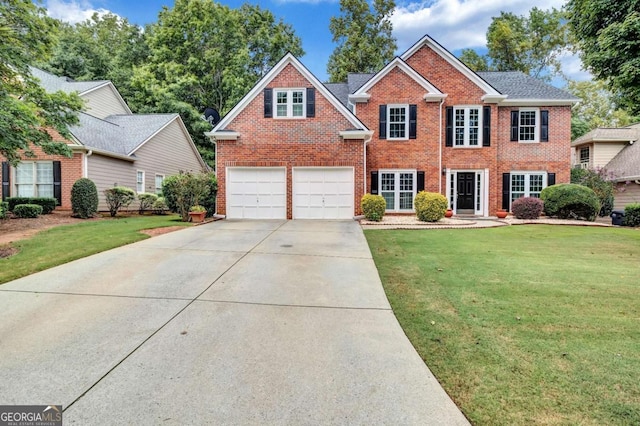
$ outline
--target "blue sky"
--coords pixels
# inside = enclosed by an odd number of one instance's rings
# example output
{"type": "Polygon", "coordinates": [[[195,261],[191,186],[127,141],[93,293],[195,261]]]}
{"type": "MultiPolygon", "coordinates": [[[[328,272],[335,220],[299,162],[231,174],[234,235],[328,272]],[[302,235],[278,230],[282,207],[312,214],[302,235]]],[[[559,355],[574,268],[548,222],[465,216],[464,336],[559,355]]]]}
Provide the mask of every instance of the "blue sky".
{"type": "MultiPolygon", "coordinates": [[[[427,33],[455,55],[463,48],[483,49],[486,44],[486,31],[493,16],[498,16],[502,10],[522,15],[526,14],[533,5],[530,0],[436,0],[408,1],[396,0],[396,8],[392,17],[395,36],[398,42],[398,55],[403,52],[427,33]]],[[[297,35],[301,38],[306,55],[299,59],[322,81],[327,79],[326,65],[334,46],[329,28],[330,17],[340,15],[339,0],[268,0],[264,1],[222,0],[218,2],[233,8],[245,3],[259,4],[261,8],[270,10],[276,17],[293,26],[297,35]]],[[[84,20],[96,12],[111,12],[126,18],[131,22],[142,26],[156,21],[158,13],[164,6],[173,7],[173,0],[44,0],[43,4],[52,16],[71,23],[84,20]]],[[[563,71],[573,79],[581,80],[588,79],[589,75],[581,69],[578,57],[568,54],[563,59],[563,71]]],[[[560,8],[566,0],[538,0],[535,5],[540,9],[560,8]]],[[[555,85],[562,85],[558,80],[555,85]]]]}

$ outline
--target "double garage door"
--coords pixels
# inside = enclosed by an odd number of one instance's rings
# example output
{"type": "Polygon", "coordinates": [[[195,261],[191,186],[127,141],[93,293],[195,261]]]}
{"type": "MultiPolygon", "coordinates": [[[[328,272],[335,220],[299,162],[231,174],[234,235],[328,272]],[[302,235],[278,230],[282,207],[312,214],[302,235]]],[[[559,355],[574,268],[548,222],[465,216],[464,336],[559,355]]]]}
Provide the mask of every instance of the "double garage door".
{"type": "MultiPolygon", "coordinates": [[[[353,200],[354,196],[354,168],[335,168],[293,168],[292,201],[293,219],[352,219],[354,214],[353,200]]],[[[227,169],[227,217],[234,219],[287,219],[287,185],[285,168],[235,167],[227,169]]]]}

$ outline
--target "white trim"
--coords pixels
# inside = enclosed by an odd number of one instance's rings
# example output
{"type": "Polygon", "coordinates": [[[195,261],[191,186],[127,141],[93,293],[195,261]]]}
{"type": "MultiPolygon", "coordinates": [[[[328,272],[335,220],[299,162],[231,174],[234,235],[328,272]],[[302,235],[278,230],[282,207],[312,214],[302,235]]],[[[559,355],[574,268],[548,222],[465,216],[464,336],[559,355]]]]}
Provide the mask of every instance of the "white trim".
{"type": "Polygon", "coordinates": [[[146,193],[145,189],[146,181],[146,174],[144,170],[136,170],[136,192],[137,194],[146,193]],[[138,186],[139,184],[138,177],[141,172],[142,174],[142,191],[140,191],[138,186]]]}
{"type": "MultiPolygon", "coordinates": [[[[366,93],[360,93],[356,94],[349,94],[348,96],[348,100],[352,103],[367,103],[368,101],[371,97],[371,95],[366,93]]],[[[355,109],[355,104],[354,107],[355,109]]]]}
{"type": "MultiPolygon", "coordinates": [[[[389,191],[383,191],[382,186],[382,174],[394,174],[394,209],[386,209],[385,211],[391,213],[414,212],[413,201],[417,193],[417,169],[378,169],[378,194],[382,196],[382,192],[391,192],[389,191]],[[402,173],[409,173],[413,175],[412,204],[411,209],[400,209],[400,190],[399,186],[400,184],[399,175],[402,173]]],[[[407,190],[402,192],[408,192],[407,190]]]]}
{"type": "Polygon", "coordinates": [[[541,191],[548,186],[548,171],[535,170],[531,171],[531,170],[524,171],[520,170],[511,171],[509,175],[509,211],[511,211],[512,197],[512,184],[514,175],[521,175],[525,176],[524,184],[523,197],[527,197],[531,196],[530,181],[530,176],[535,175],[542,175],[542,186],[541,191]]]}
{"type": "Polygon", "coordinates": [[[77,147],[73,146],[71,150],[76,151],[88,153],[90,152],[93,154],[109,157],[131,162],[134,162],[138,159],[135,157],[129,156],[122,154],[112,153],[114,152],[99,149],[88,146],[79,146],[77,147]]]}
{"type": "Polygon", "coordinates": [[[533,107],[521,107],[518,111],[518,143],[528,144],[533,143],[539,143],[540,139],[541,123],[540,124],[541,118],[540,109],[533,107]],[[522,126],[521,122],[522,118],[522,112],[535,112],[534,136],[534,140],[521,140],[521,132],[522,126]]]}
{"type": "Polygon", "coordinates": [[[370,141],[372,136],[374,132],[370,130],[346,130],[344,131],[340,131],[339,134],[343,139],[358,139],[358,140],[362,139],[366,142],[370,141]]]}
{"type": "MultiPolygon", "coordinates": [[[[287,219],[287,210],[290,200],[288,199],[287,188],[287,167],[278,166],[272,167],[235,166],[227,166],[225,169],[225,191],[226,213],[225,217],[229,217],[229,213],[231,205],[231,195],[229,189],[231,185],[230,171],[235,170],[250,170],[254,171],[265,170],[276,170],[281,171],[284,179],[284,216],[276,218],[279,219],[287,219]]],[[[244,207],[243,209],[243,218],[244,216],[244,207]]]]}
{"type": "Polygon", "coordinates": [[[519,106],[528,107],[526,106],[534,107],[557,106],[571,106],[579,101],[575,100],[567,99],[566,100],[534,99],[510,99],[508,98],[501,102],[500,106],[519,106]]]}
{"type": "Polygon", "coordinates": [[[354,218],[355,208],[354,204],[355,192],[355,167],[351,166],[300,166],[296,167],[292,167],[292,194],[291,198],[292,214],[292,219],[297,219],[301,210],[296,206],[296,195],[298,195],[296,191],[296,173],[303,170],[349,170],[351,173],[351,185],[350,187],[351,191],[350,204],[349,206],[351,210],[350,218],[354,218]]]}
{"type": "Polygon", "coordinates": [[[273,112],[272,117],[275,119],[303,119],[307,118],[306,103],[306,88],[273,88],[273,112]],[[293,101],[294,93],[302,93],[302,115],[296,116],[293,113],[293,108],[294,104],[293,101]],[[286,115],[282,116],[278,115],[278,94],[281,93],[287,93],[286,105],[286,115]]]}
{"type": "Polygon", "coordinates": [[[480,105],[454,105],[453,107],[453,148],[469,148],[474,149],[483,147],[483,107],[480,105]],[[470,137],[469,114],[472,109],[478,111],[478,119],[477,130],[478,128],[477,145],[470,145],[470,137]],[[457,146],[456,129],[461,126],[456,126],[456,110],[464,110],[463,140],[463,144],[457,146]]]}
{"type": "Polygon", "coordinates": [[[400,57],[404,62],[425,45],[430,48],[471,81],[484,91],[486,95],[491,95],[497,97],[504,96],[478,75],[442,46],[429,36],[427,34],[404,53],[400,57]]]}
{"type": "Polygon", "coordinates": [[[478,216],[487,217],[489,209],[489,169],[452,169],[446,168],[446,189],[445,196],[448,200],[449,206],[454,212],[457,212],[457,173],[474,173],[474,186],[473,190],[474,194],[474,215],[478,216]]]}
{"type": "Polygon", "coordinates": [[[292,54],[288,53],[245,95],[239,103],[234,106],[231,110],[212,130],[209,134],[222,130],[234,120],[262,91],[287,65],[291,65],[307,79],[316,90],[330,102],[350,123],[354,128],[368,130],[367,126],[359,119],[341,102],[292,54]]]}
{"type": "Polygon", "coordinates": [[[155,190],[155,194],[158,194],[162,192],[162,184],[166,176],[165,174],[160,174],[156,173],[154,179],[155,190]],[[158,177],[161,177],[161,183],[160,187],[157,186],[158,182],[157,181],[158,177]]]}
{"type": "Polygon", "coordinates": [[[427,91],[427,92],[424,96],[425,101],[438,101],[446,97],[447,95],[443,93],[400,58],[397,57],[388,64],[380,71],[370,79],[352,95],[348,99],[359,102],[362,98],[365,102],[369,99],[364,100],[366,93],[384,77],[395,68],[398,68],[406,74],[427,91]]]}
{"type": "Polygon", "coordinates": [[[235,141],[239,138],[240,134],[239,132],[233,131],[219,131],[215,132],[205,132],[204,135],[208,137],[213,141],[224,140],[231,140],[235,141]]]}
{"type": "MultiPolygon", "coordinates": [[[[386,104],[386,139],[391,141],[396,140],[409,140],[409,125],[410,117],[409,104],[386,104]],[[391,108],[400,109],[404,109],[404,137],[391,137],[391,108]]],[[[401,122],[395,122],[395,124],[401,124],[401,122]]]]}

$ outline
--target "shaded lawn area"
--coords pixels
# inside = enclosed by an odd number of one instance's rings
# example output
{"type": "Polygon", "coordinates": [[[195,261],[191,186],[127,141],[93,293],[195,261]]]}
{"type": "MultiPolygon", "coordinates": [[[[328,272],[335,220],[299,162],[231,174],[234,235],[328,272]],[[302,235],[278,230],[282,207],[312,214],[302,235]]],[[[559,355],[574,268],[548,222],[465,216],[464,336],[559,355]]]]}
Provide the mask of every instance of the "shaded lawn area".
{"type": "Polygon", "coordinates": [[[60,226],[43,231],[30,238],[16,242],[12,246],[18,250],[17,254],[7,258],[0,259],[0,284],[40,271],[87,256],[144,239],[150,236],[138,232],[142,230],[179,225],[190,226],[190,223],[181,222],[179,215],[161,215],[157,216],[117,217],[112,219],[60,226]]]}
{"type": "Polygon", "coordinates": [[[406,334],[451,397],[473,423],[479,425],[568,424],[594,425],[611,424],[623,425],[640,424],[640,231],[628,229],[531,225],[481,229],[433,230],[369,230],[365,232],[390,303],[406,334]]]}

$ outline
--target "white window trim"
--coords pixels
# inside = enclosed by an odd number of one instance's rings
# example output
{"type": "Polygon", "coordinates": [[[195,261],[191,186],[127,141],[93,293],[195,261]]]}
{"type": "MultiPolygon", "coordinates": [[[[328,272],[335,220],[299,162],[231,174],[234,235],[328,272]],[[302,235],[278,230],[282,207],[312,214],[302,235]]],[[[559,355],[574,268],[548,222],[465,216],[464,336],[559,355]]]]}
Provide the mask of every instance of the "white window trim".
{"type": "Polygon", "coordinates": [[[486,217],[488,216],[488,205],[487,201],[489,198],[489,169],[451,169],[447,168],[446,170],[445,195],[447,198],[450,208],[455,212],[457,212],[457,175],[459,172],[466,173],[475,173],[476,185],[474,189],[475,204],[474,207],[474,215],[486,217]],[[480,199],[476,198],[480,195],[480,199]]]}
{"type": "Polygon", "coordinates": [[[588,168],[590,164],[591,156],[591,151],[589,146],[585,147],[580,148],[578,153],[579,163],[581,168],[588,168]],[[586,161],[583,161],[582,156],[583,149],[587,151],[587,157],[586,161]]]}
{"type": "Polygon", "coordinates": [[[542,187],[541,191],[548,186],[548,173],[545,171],[510,171],[509,188],[509,210],[511,210],[511,203],[516,200],[512,200],[512,193],[513,195],[512,186],[512,180],[514,175],[524,175],[525,177],[524,185],[525,185],[523,197],[530,197],[531,192],[530,183],[530,176],[535,175],[542,175],[542,187]]]}
{"type": "Polygon", "coordinates": [[[306,88],[280,88],[278,89],[273,89],[273,117],[277,119],[302,119],[306,118],[306,88]],[[293,116],[293,92],[302,92],[302,116],[293,116]],[[278,116],[278,93],[283,93],[283,92],[287,93],[287,112],[286,116],[278,116]]]}
{"type": "Polygon", "coordinates": [[[483,110],[482,106],[476,105],[459,105],[454,107],[453,120],[453,148],[482,148],[483,144],[483,110]],[[478,109],[478,145],[470,145],[470,130],[468,118],[471,109],[478,109]],[[464,131],[464,138],[463,145],[456,145],[456,129],[457,127],[455,121],[457,110],[465,110],[464,131]]]}
{"type": "Polygon", "coordinates": [[[395,178],[396,187],[394,190],[394,205],[397,207],[393,209],[386,209],[385,212],[414,212],[413,201],[412,202],[412,209],[399,209],[400,201],[399,174],[404,173],[408,173],[412,174],[413,182],[413,193],[412,200],[415,199],[417,192],[417,169],[380,169],[378,172],[378,192],[381,196],[383,191],[382,186],[382,175],[386,173],[388,174],[392,173],[395,175],[394,180],[395,178]]]}
{"type": "Polygon", "coordinates": [[[540,143],[540,108],[533,108],[527,107],[529,108],[520,108],[518,116],[518,143],[540,143]],[[520,132],[522,127],[521,121],[522,119],[522,112],[535,112],[535,117],[534,140],[523,140],[520,138],[521,134],[520,132]]]}
{"type": "Polygon", "coordinates": [[[136,191],[138,194],[143,193],[145,193],[145,188],[146,178],[145,171],[141,170],[136,170],[136,191]],[[139,186],[140,182],[138,180],[138,174],[141,173],[142,173],[142,191],[139,190],[139,186]]]}
{"type": "Polygon", "coordinates": [[[409,104],[387,104],[386,130],[387,140],[409,140],[409,123],[410,119],[409,114],[409,104]],[[391,137],[391,108],[404,108],[405,112],[405,121],[404,126],[405,128],[404,137],[391,137]]]}
{"type": "Polygon", "coordinates": [[[165,178],[165,175],[163,174],[155,174],[154,185],[155,183],[155,193],[157,194],[161,193],[162,189],[162,185],[159,187],[158,188],[157,181],[158,177],[161,177],[163,182],[165,178]]]}
{"type": "MultiPolygon", "coordinates": [[[[24,185],[28,185],[32,186],[33,192],[33,197],[45,197],[38,193],[38,183],[37,163],[48,163],[53,164],[53,161],[42,161],[34,160],[32,161],[20,161],[19,165],[20,164],[30,164],[33,169],[33,178],[31,184],[18,184],[17,174],[18,172],[17,167],[11,167],[11,196],[19,196],[18,193],[19,192],[18,187],[24,185]]],[[[50,185],[52,188],[52,193],[51,198],[55,196],[54,188],[53,175],[52,178],[52,182],[50,185]]],[[[44,183],[39,185],[45,185],[44,183]]],[[[52,172],[53,174],[53,167],[52,172]]]]}

